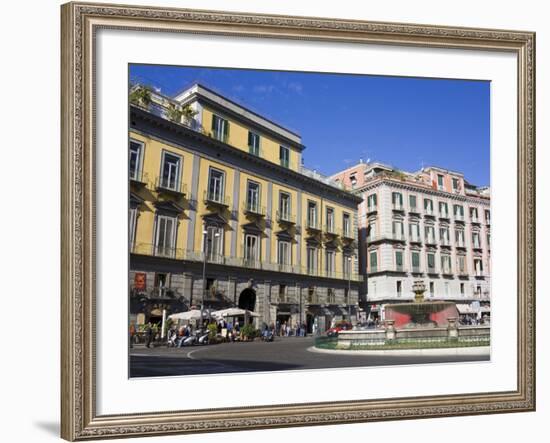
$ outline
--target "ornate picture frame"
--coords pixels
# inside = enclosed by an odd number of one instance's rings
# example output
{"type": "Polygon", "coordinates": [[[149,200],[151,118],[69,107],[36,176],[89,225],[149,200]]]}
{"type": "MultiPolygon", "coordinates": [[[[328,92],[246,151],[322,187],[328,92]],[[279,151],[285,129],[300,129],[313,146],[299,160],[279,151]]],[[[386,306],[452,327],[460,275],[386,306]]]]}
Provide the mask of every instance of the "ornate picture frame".
{"type": "Polygon", "coordinates": [[[369,22],[335,19],[280,16],[102,4],[68,3],[61,7],[62,27],[62,126],[61,130],[62,148],[62,236],[62,295],[61,436],[70,441],[90,439],[283,427],[528,411],[535,410],[535,36],[533,32],[462,28],[427,25],[369,22]],[[306,40],[337,43],[378,44],[428,48],[467,49],[508,52],[517,55],[518,84],[517,89],[518,224],[517,313],[517,389],[501,392],[362,400],[232,408],[217,408],[214,403],[210,409],[98,415],[96,411],[96,273],[95,118],[95,36],[98,29],[188,33],[210,35],[306,40]]]}

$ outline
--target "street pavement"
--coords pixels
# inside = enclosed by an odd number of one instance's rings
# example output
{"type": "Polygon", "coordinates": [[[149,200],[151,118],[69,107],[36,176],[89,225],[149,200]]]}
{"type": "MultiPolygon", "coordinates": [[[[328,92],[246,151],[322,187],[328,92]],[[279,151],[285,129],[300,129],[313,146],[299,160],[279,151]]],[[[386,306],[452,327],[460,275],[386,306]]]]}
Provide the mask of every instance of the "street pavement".
{"type": "Polygon", "coordinates": [[[213,345],[176,348],[159,347],[155,348],[136,347],[130,350],[130,377],[143,377],[208,374],[267,371],[275,371],[372,366],[442,363],[489,360],[484,356],[411,356],[401,355],[397,356],[371,355],[340,355],[317,353],[308,351],[314,342],[312,337],[276,337],[274,342],[267,343],[262,341],[226,343],[213,345]]]}

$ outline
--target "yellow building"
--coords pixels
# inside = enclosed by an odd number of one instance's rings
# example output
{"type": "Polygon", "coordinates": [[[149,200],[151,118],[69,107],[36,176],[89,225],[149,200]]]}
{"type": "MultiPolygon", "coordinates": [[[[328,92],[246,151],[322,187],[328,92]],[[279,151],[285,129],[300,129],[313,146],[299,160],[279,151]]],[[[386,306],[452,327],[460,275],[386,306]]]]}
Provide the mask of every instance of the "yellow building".
{"type": "Polygon", "coordinates": [[[196,83],[174,98],[164,97],[141,86],[133,87],[130,96],[129,164],[130,192],[129,214],[131,321],[158,321],[163,309],[174,312],[202,306],[212,309],[234,306],[250,309],[258,314],[257,324],[304,323],[310,331],[315,323],[319,329],[329,327],[332,320],[356,316],[361,276],[357,274],[357,206],[361,199],[344,190],[331,180],[303,167],[301,158],[304,147],[299,135],[196,83]]]}

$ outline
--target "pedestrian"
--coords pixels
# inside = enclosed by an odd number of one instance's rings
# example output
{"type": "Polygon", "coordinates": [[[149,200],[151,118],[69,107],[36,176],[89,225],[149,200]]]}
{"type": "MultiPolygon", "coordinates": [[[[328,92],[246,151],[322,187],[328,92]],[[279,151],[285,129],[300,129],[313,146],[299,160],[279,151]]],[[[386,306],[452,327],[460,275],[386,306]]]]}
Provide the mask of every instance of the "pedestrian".
{"type": "Polygon", "coordinates": [[[134,324],[133,321],[130,325],[129,331],[130,339],[130,348],[133,348],[133,344],[134,338],[136,331],[136,329],[134,324]]]}
{"type": "Polygon", "coordinates": [[[153,337],[153,329],[150,321],[147,325],[146,328],[146,347],[149,348],[153,337]]]}

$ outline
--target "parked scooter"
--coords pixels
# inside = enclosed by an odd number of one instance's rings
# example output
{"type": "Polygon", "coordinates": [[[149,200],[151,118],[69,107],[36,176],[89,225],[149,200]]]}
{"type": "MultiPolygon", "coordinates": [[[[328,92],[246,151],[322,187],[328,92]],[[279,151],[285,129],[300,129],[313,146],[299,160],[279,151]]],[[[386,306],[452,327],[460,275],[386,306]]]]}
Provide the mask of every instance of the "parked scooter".
{"type": "Polygon", "coordinates": [[[272,330],[267,330],[267,329],[263,332],[262,337],[262,341],[269,342],[273,342],[274,340],[274,335],[272,330]]]}
{"type": "Polygon", "coordinates": [[[196,344],[201,345],[208,345],[209,343],[209,335],[208,331],[205,333],[201,333],[197,335],[198,337],[196,344]]]}

